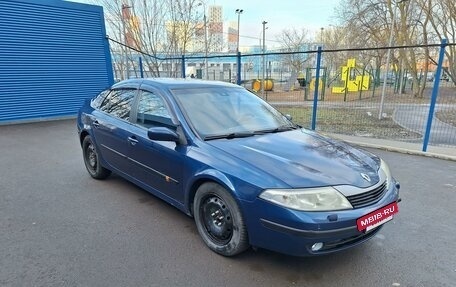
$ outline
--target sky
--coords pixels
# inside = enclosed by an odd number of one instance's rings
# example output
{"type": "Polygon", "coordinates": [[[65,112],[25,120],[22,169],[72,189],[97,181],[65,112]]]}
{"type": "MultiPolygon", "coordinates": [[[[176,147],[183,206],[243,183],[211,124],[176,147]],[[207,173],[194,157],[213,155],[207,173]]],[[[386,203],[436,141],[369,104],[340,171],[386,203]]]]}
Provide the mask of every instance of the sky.
{"type": "MultiPolygon", "coordinates": [[[[302,28],[308,29],[312,37],[318,35],[322,28],[328,27],[332,24],[336,24],[334,17],[335,9],[341,0],[277,0],[273,1],[243,0],[206,0],[208,5],[219,5],[223,7],[223,18],[226,27],[229,22],[233,22],[237,25],[238,16],[235,12],[236,9],[244,9],[240,17],[240,47],[244,46],[259,45],[260,38],[262,40],[263,21],[267,22],[265,31],[266,45],[270,48],[281,45],[277,40],[277,35],[285,29],[295,28],[299,30],[302,28]]],[[[93,0],[69,0],[75,2],[89,3],[93,0]]]]}
{"type": "Polygon", "coordinates": [[[334,11],[340,0],[277,0],[273,1],[219,0],[208,0],[209,5],[215,4],[223,7],[224,20],[237,22],[236,8],[244,10],[240,17],[240,46],[246,45],[259,44],[259,38],[262,38],[262,22],[266,20],[266,44],[269,46],[274,46],[278,44],[275,36],[285,29],[289,29],[293,27],[297,29],[305,28],[314,35],[320,32],[322,27],[327,27],[331,24],[335,24],[334,11]],[[257,38],[258,40],[251,39],[247,37],[257,38]]]}

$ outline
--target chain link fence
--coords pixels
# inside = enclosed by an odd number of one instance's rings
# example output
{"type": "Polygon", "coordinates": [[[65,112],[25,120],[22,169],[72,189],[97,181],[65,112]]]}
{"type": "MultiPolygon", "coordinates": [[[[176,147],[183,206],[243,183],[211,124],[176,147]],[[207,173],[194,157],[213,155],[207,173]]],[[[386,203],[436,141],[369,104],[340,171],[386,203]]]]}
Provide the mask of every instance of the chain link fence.
{"type": "Polygon", "coordinates": [[[451,53],[444,53],[446,48],[456,44],[426,45],[403,47],[331,50],[312,50],[301,52],[281,52],[239,55],[190,55],[171,58],[161,58],[136,51],[127,55],[125,47],[116,41],[111,47],[113,51],[113,68],[117,79],[136,77],[183,77],[222,81],[240,84],[274,106],[284,114],[293,116],[293,121],[307,128],[314,128],[321,132],[423,144],[423,151],[428,145],[456,148],[456,90],[454,74],[454,60],[448,57],[451,53]],[[129,65],[125,68],[125,59],[129,59],[129,65]]]}
{"type": "MultiPolygon", "coordinates": [[[[409,48],[393,48],[390,52],[393,60],[390,65],[390,69],[386,69],[384,63],[377,65],[362,55],[354,56],[344,56],[348,51],[323,51],[318,86],[315,126],[317,131],[361,137],[366,137],[423,144],[431,115],[432,121],[429,132],[428,145],[456,147],[456,88],[448,70],[448,58],[444,56],[440,80],[436,81],[437,62],[440,47],[411,47],[409,48]],[[401,62],[400,54],[428,55],[436,60],[418,62],[413,70],[406,68],[406,63],[401,62]],[[430,113],[432,93],[438,87],[434,112],[430,113]],[[346,62],[335,66],[329,60],[345,58],[346,62]]],[[[300,75],[292,85],[273,76],[274,88],[257,93],[283,113],[292,115],[295,122],[307,127],[312,128],[314,97],[317,84],[315,62],[310,60],[308,65],[304,66],[300,75]]]]}

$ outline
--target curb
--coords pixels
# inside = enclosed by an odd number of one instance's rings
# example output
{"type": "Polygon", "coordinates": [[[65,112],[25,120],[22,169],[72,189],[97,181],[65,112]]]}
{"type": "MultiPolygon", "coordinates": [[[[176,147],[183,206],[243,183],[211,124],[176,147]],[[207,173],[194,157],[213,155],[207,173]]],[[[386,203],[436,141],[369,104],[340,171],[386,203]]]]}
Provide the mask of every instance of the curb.
{"type": "Polygon", "coordinates": [[[456,161],[456,156],[446,155],[438,153],[428,152],[419,151],[402,148],[389,146],[385,146],[356,141],[357,140],[346,140],[342,139],[343,141],[363,147],[367,147],[372,148],[388,151],[401,153],[406,154],[422,156],[452,161],[456,161]]]}

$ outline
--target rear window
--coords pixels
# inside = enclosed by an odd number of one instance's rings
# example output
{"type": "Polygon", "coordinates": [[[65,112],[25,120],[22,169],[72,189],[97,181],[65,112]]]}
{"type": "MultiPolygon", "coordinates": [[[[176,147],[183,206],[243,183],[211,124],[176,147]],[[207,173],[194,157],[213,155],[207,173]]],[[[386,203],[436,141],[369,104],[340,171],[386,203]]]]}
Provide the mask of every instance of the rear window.
{"type": "Polygon", "coordinates": [[[125,120],[129,120],[131,108],[131,106],[137,90],[133,89],[119,89],[117,90],[113,90],[106,96],[99,109],[104,112],[108,113],[114,116],[125,120]]]}

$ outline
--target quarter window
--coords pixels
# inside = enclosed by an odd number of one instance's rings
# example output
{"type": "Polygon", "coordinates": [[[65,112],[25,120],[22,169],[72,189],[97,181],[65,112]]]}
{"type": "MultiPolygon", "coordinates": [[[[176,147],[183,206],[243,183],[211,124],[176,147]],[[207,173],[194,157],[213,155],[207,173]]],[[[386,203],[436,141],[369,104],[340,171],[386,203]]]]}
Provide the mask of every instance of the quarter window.
{"type": "Polygon", "coordinates": [[[110,90],[104,90],[97,96],[93,99],[92,98],[91,105],[92,107],[98,109],[105,99],[108,94],[109,94],[110,90]]]}
{"type": "Polygon", "coordinates": [[[118,90],[113,90],[106,98],[100,106],[100,110],[125,120],[129,120],[132,102],[135,96],[136,90],[132,89],[120,89],[118,90]]]}
{"type": "Polygon", "coordinates": [[[159,96],[151,92],[147,91],[142,91],[140,97],[138,105],[137,116],[136,123],[147,128],[160,126],[165,127],[174,128],[169,111],[168,110],[163,99],[159,96]]]}

